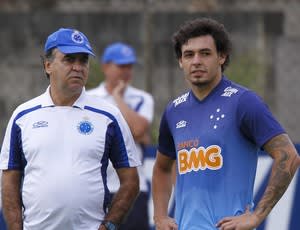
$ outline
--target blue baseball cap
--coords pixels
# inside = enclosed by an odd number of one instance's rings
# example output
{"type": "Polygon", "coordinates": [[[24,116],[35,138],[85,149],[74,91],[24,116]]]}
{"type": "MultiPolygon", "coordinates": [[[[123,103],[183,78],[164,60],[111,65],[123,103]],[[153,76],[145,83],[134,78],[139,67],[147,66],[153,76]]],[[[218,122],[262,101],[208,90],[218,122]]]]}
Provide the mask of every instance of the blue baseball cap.
{"type": "Polygon", "coordinates": [[[112,62],[118,65],[133,64],[137,63],[136,62],[136,57],[134,49],[130,46],[126,44],[118,42],[119,43],[114,43],[110,45],[105,49],[101,59],[102,63],[105,63],[112,62]]]}
{"type": "Polygon", "coordinates": [[[53,33],[49,35],[45,44],[44,51],[46,52],[51,49],[55,48],[59,49],[62,53],[66,54],[75,53],[86,53],[95,56],[93,52],[89,42],[87,38],[83,33],[79,31],[74,29],[64,28],[60,28],[60,29],[53,33]]]}

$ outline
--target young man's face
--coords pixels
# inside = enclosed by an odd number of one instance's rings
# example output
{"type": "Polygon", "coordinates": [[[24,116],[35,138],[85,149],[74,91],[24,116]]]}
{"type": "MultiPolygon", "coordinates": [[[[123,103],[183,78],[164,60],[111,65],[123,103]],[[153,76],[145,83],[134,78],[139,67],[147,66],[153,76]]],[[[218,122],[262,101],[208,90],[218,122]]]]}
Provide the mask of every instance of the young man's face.
{"type": "Polygon", "coordinates": [[[82,89],[85,85],[87,81],[88,77],[89,67],[89,58],[88,54],[82,53],[69,54],[65,54],[61,52],[57,49],[53,50],[54,59],[50,62],[46,62],[45,68],[47,72],[50,76],[50,80],[51,88],[55,88],[55,89],[67,94],[76,94],[80,93],[82,89]]]}
{"type": "Polygon", "coordinates": [[[210,35],[206,35],[189,39],[182,47],[182,56],[179,60],[179,65],[183,70],[187,81],[193,86],[200,86],[211,85],[215,83],[220,79],[222,75],[221,66],[226,60],[226,55],[218,54],[216,48],[215,43],[213,39],[210,35]]]}

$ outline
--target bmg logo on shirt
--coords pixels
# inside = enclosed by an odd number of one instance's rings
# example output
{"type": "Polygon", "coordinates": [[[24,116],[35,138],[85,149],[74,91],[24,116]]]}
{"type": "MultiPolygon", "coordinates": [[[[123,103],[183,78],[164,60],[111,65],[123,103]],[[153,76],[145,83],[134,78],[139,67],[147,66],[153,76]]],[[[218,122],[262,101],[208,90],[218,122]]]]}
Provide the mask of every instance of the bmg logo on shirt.
{"type": "Polygon", "coordinates": [[[193,171],[204,170],[208,169],[213,170],[217,170],[223,167],[223,158],[221,154],[221,148],[217,145],[212,145],[206,148],[202,147],[202,146],[198,148],[191,148],[190,150],[184,149],[180,150],[178,153],[178,170],[180,174],[184,174],[193,171]]]}

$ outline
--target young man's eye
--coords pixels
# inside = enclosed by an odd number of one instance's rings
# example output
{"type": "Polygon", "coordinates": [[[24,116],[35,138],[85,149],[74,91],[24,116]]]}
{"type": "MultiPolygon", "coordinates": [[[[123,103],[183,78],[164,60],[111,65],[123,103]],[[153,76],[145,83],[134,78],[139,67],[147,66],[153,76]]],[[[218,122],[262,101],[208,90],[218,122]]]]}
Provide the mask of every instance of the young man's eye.
{"type": "Polygon", "coordinates": [[[184,57],[189,58],[193,56],[193,53],[186,53],[185,52],[184,57]]]}
{"type": "Polygon", "coordinates": [[[211,54],[208,52],[202,52],[202,54],[201,52],[202,56],[207,56],[211,54]]]}

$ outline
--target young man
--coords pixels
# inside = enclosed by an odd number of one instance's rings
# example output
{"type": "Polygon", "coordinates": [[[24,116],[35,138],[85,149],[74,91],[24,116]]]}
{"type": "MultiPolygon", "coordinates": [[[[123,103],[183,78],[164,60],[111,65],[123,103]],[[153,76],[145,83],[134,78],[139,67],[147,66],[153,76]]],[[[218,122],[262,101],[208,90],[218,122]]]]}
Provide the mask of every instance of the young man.
{"type": "MultiPolygon", "coordinates": [[[[130,85],[132,78],[133,70],[133,66],[137,61],[134,49],[130,46],[124,43],[117,42],[107,46],[103,53],[101,60],[101,64],[105,79],[99,86],[87,92],[96,95],[117,106],[127,122],[134,138],[137,150],[138,157],[142,162],[143,158],[143,146],[149,144],[149,129],[153,118],[154,102],[152,96],[148,93],[142,90],[136,88],[130,85]]],[[[146,177],[142,166],[138,168],[140,184],[140,193],[127,219],[120,227],[120,229],[131,230],[149,229],[148,202],[149,195],[146,177]]],[[[109,166],[108,169],[108,186],[114,197],[120,185],[114,169],[109,166]]]]}
{"type": "Polygon", "coordinates": [[[300,163],[299,157],[290,139],[281,126],[275,119],[267,107],[257,95],[249,90],[227,79],[222,73],[228,64],[231,51],[231,44],[227,33],[223,25],[212,19],[203,18],[190,21],[184,24],[173,36],[174,47],[180,66],[191,89],[170,103],[167,107],[162,117],[160,128],[158,151],[153,173],[154,218],[157,230],[179,229],[226,230],[248,230],[256,228],[266,217],[284,193],[300,163]],[[253,188],[258,157],[257,153],[261,147],[274,159],[270,180],[264,195],[254,209],[253,201],[253,188]],[[174,160],[177,165],[177,173],[175,193],[176,203],[175,219],[168,217],[167,212],[168,202],[171,191],[171,170],[174,160]]]}
{"type": "Polygon", "coordinates": [[[117,229],[133,203],[139,191],[138,175],[136,167],[140,165],[140,161],[135,156],[136,150],[133,139],[127,124],[120,112],[113,106],[101,99],[86,94],[84,87],[88,78],[89,68],[89,55],[95,56],[85,35],[77,30],[61,28],[49,36],[45,44],[44,68],[50,84],[45,93],[21,105],[14,111],[7,128],[0,156],[0,167],[3,171],[2,180],[2,190],[3,212],[9,230],[60,230],[65,229],[110,230],[117,229]],[[121,185],[114,199],[110,205],[106,170],[110,159],[116,169],[121,185]]]}

